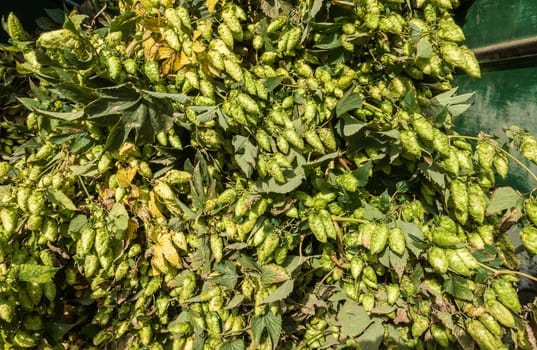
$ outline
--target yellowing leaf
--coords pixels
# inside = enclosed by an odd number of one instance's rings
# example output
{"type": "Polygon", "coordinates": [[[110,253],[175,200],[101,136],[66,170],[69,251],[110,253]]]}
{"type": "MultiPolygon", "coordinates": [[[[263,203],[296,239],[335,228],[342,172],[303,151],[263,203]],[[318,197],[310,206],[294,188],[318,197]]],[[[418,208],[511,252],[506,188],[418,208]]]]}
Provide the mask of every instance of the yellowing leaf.
{"type": "Polygon", "coordinates": [[[220,71],[211,65],[206,61],[202,61],[204,62],[199,62],[201,63],[201,67],[200,67],[204,73],[212,77],[221,77],[221,75],[222,75],[220,71]]]}
{"type": "Polygon", "coordinates": [[[159,47],[157,53],[157,60],[169,58],[175,56],[176,52],[175,50],[166,45],[163,45],[159,47]]]}
{"type": "Polygon", "coordinates": [[[178,65],[179,66],[178,70],[187,65],[192,63],[192,59],[186,55],[187,54],[183,51],[181,51],[181,54],[178,65]]]}
{"type": "Polygon", "coordinates": [[[161,73],[165,76],[175,72],[174,68],[175,66],[175,62],[177,61],[176,56],[177,55],[175,55],[162,62],[162,63],[160,67],[161,69],[161,73]]]}
{"type": "Polygon", "coordinates": [[[156,200],[155,193],[151,191],[149,195],[150,196],[148,206],[150,213],[155,217],[164,217],[159,208],[160,205],[158,201],[156,200]]]}
{"type": "Polygon", "coordinates": [[[153,271],[153,275],[158,275],[162,273],[166,274],[169,270],[163,254],[163,247],[158,244],[157,244],[153,246],[153,256],[151,262],[152,269],[153,271]]]}
{"type": "Polygon", "coordinates": [[[129,220],[128,226],[126,234],[126,239],[129,240],[133,240],[135,237],[136,239],[136,232],[139,226],[137,222],[133,220],[129,220]]]}
{"type": "Polygon", "coordinates": [[[135,168],[123,168],[118,170],[116,174],[119,186],[123,188],[129,187],[132,182],[133,179],[136,174],[137,169],[135,168]]]}
{"type": "Polygon", "coordinates": [[[210,14],[213,14],[215,10],[215,6],[216,6],[219,0],[207,0],[206,2],[206,6],[210,14]]]}
{"type": "Polygon", "coordinates": [[[192,36],[192,40],[194,40],[194,41],[202,35],[202,32],[200,30],[196,29],[195,31],[194,29],[192,36]]]}
{"type": "Polygon", "coordinates": [[[202,42],[196,40],[196,41],[193,42],[193,46],[192,48],[193,52],[197,53],[201,53],[205,51],[206,47],[205,46],[202,42]]]}
{"type": "Polygon", "coordinates": [[[157,54],[158,48],[158,47],[157,43],[153,38],[149,37],[147,39],[143,41],[142,45],[143,47],[144,57],[149,60],[153,60],[157,54]]]}
{"type": "Polygon", "coordinates": [[[272,284],[282,282],[288,280],[290,277],[287,272],[284,268],[276,264],[269,264],[262,267],[261,272],[262,272],[261,277],[261,282],[267,284],[272,284]]]}
{"type": "Polygon", "coordinates": [[[131,167],[127,168],[122,168],[118,170],[116,174],[119,186],[122,187],[129,187],[131,184],[137,172],[137,167],[131,167]]]}
{"type": "Polygon", "coordinates": [[[159,19],[150,17],[144,17],[141,23],[144,28],[152,32],[159,32],[161,27],[162,27],[162,23],[159,19]]]}
{"type": "Polygon", "coordinates": [[[162,235],[159,239],[158,245],[162,247],[162,253],[170,265],[177,268],[181,266],[181,260],[168,234],[162,235]]]}
{"type": "Polygon", "coordinates": [[[182,67],[180,59],[176,56],[173,63],[173,73],[175,73],[181,69],[182,67]]]}
{"type": "Polygon", "coordinates": [[[120,160],[125,160],[132,156],[138,157],[142,156],[141,155],[137,148],[133,143],[129,142],[124,142],[120,147],[118,151],[120,160]]]}

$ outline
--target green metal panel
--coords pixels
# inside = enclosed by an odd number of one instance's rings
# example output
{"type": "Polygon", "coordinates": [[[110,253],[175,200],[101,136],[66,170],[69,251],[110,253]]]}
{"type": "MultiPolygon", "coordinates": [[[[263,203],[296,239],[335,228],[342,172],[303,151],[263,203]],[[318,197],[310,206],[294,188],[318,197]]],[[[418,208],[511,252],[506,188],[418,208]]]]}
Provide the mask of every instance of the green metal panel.
{"type": "Polygon", "coordinates": [[[479,47],[494,44],[505,41],[524,38],[531,36],[537,35],[537,1],[533,0],[476,0],[470,7],[467,13],[464,28],[467,38],[466,42],[469,47],[479,47]]]}
{"type": "MultiPolygon", "coordinates": [[[[490,134],[496,134],[501,132],[503,127],[515,125],[525,128],[537,136],[537,67],[526,67],[513,69],[484,72],[481,79],[475,79],[465,76],[456,77],[455,83],[459,88],[459,93],[475,92],[472,107],[466,112],[455,120],[457,131],[465,135],[475,136],[481,131],[490,134]]],[[[514,167],[505,183],[514,186],[522,191],[527,191],[537,185],[525,172],[514,167]]]]}
{"type": "MultiPolygon", "coordinates": [[[[456,127],[460,133],[474,136],[480,131],[492,134],[500,132],[504,126],[516,125],[527,129],[537,135],[537,55],[527,50],[530,46],[526,45],[523,55],[519,55],[517,50],[511,50],[512,54],[505,58],[506,52],[497,59],[491,58],[491,50],[500,49],[526,38],[537,37],[537,0],[514,0],[508,1],[486,0],[476,0],[467,9],[464,20],[463,27],[466,37],[466,44],[473,49],[489,48],[488,56],[482,66],[482,79],[476,79],[463,75],[457,76],[455,83],[461,93],[474,92],[473,105],[466,113],[455,120],[456,127]]],[[[521,169],[515,169],[510,173],[507,183],[523,191],[531,189],[537,185],[521,169]]]]}
{"type": "Polygon", "coordinates": [[[495,70],[483,72],[481,79],[476,79],[465,76],[458,76],[454,84],[459,87],[459,92],[477,92],[473,99],[474,104],[464,115],[456,120],[456,125],[461,132],[473,134],[478,131],[495,132],[501,131],[503,126],[516,125],[524,127],[537,134],[537,67],[522,67],[506,70],[495,70]]]}
{"type": "MultiPolygon", "coordinates": [[[[456,129],[462,134],[474,136],[481,131],[490,134],[500,133],[503,127],[520,126],[537,135],[537,0],[476,0],[465,8],[464,20],[463,27],[466,37],[465,44],[474,50],[481,64],[482,70],[482,79],[476,79],[463,75],[457,76],[454,83],[459,89],[459,93],[475,92],[472,107],[455,121],[456,129]]],[[[537,184],[525,171],[512,164],[507,180],[497,182],[498,185],[510,185],[522,192],[531,191],[537,184]]],[[[532,302],[536,296],[537,284],[522,277],[519,291],[522,302],[532,302]]],[[[537,258],[533,259],[524,252],[518,255],[522,260],[521,270],[532,275],[537,274],[537,258]]],[[[510,237],[516,247],[522,247],[518,232],[511,232],[510,237]]],[[[537,172],[537,166],[528,164],[535,174],[537,172]]]]}

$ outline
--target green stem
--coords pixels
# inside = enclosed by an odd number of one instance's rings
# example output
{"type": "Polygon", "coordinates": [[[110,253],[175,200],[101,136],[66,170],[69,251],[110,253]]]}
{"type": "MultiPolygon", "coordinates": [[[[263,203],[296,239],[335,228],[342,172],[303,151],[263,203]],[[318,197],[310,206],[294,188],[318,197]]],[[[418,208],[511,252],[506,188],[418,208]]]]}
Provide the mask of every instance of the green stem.
{"type": "Polygon", "coordinates": [[[311,338],[303,340],[297,347],[296,349],[299,350],[303,349],[309,344],[331,333],[329,330],[323,330],[322,332],[318,334],[311,338]]]}
{"type": "Polygon", "coordinates": [[[503,269],[505,270],[497,270],[479,262],[479,265],[488,270],[492,272],[496,275],[507,274],[519,275],[529,279],[537,282],[537,278],[535,277],[522,272],[503,269]]]}
{"type": "Polygon", "coordinates": [[[332,222],[336,231],[337,239],[337,244],[339,255],[344,258],[345,256],[345,252],[343,244],[343,234],[338,224],[333,219],[332,222]]]}
{"type": "Polygon", "coordinates": [[[333,5],[339,5],[345,7],[354,7],[354,3],[351,1],[337,0],[333,0],[331,1],[333,5]]]}
{"type": "MultiPolygon", "coordinates": [[[[529,167],[525,165],[522,161],[517,158],[510,153],[500,147],[496,144],[495,143],[491,143],[495,148],[504,154],[512,160],[532,177],[535,182],[537,182],[537,175],[529,169],[529,167]]],[[[450,135],[449,138],[460,138],[478,141],[483,140],[483,138],[469,136],[457,135],[450,135]]]]}
{"type": "Polygon", "coordinates": [[[367,102],[363,101],[362,100],[362,105],[371,110],[378,113],[382,113],[382,110],[379,108],[367,102]]]}
{"type": "Polygon", "coordinates": [[[343,222],[360,223],[368,223],[368,221],[367,220],[352,218],[333,216],[335,215],[331,216],[332,220],[336,222],[343,222]]]}
{"type": "Polygon", "coordinates": [[[91,196],[88,191],[85,184],[84,185],[84,181],[81,180],[80,177],[77,177],[77,178],[83,189],[87,197],[90,198],[91,196]]]}

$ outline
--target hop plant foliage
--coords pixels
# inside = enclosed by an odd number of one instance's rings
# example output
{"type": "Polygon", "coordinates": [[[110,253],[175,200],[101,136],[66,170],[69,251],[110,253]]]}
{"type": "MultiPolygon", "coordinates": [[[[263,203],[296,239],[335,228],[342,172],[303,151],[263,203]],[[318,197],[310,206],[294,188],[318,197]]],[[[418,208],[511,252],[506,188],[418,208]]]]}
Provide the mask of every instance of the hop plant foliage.
{"type": "MultiPolygon", "coordinates": [[[[479,78],[479,66],[471,50],[460,44],[465,36],[452,18],[458,0],[258,1],[125,1],[107,2],[108,10],[88,15],[77,11],[67,14],[63,26],[30,38],[12,13],[7,21],[11,44],[0,61],[2,78],[30,82],[16,102],[17,118],[2,109],[0,185],[0,344],[6,348],[189,349],[451,348],[531,348],[528,320],[516,293],[518,259],[505,232],[518,228],[529,253],[536,253],[535,200],[507,187],[495,187],[496,175],[506,177],[510,160],[524,167],[537,159],[537,141],[520,127],[507,130],[508,142],[483,134],[474,137],[459,135],[452,128],[452,120],[463,112],[471,95],[458,95],[450,83],[456,70],[479,78]]],[[[95,0],[80,11],[99,7],[95,0]]]]}

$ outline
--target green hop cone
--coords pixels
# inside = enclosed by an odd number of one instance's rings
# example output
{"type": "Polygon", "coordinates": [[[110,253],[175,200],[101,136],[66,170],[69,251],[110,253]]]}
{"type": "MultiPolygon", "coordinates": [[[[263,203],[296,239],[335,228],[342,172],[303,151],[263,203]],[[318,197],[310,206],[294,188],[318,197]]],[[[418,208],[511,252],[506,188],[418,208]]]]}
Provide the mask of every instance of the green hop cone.
{"type": "Polygon", "coordinates": [[[515,319],[511,311],[507,308],[500,302],[497,300],[493,299],[487,301],[486,306],[486,311],[492,315],[499,323],[506,327],[510,328],[514,328],[516,325],[515,319]]]}
{"type": "Polygon", "coordinates": [[[533,225],[537,225],[537,204],[534,199],[526,199],[524,203],[524,207],[528,218],[533,225]]]}
{"type": "Polygon", "coordinates": [[[481,140],[477,142],[476,150],[476,154],[478,162],[481,167],[485,169],[489,169],[493,163],[496,152],[495,148],[490,141],[486,140],[481,140]]]}
{"type": "Polygon", "coordinates": [[[413,320],[411,327],[411,332],[412,336],[416,338],[421,336],[429,327],[429,320],[427,317],[420,315],[416,315],[413,320]]]}
{"type": "Polygon", "coordinates": [[[405,252],[406,248],[405,236],[403,230],[398,227],[394,227],[389,230],[389,246],[392,251],[400,255],[401,255],[405,252]]]}
{"type": "Polygon", "coordinates": [[[323,223],[322,218],[318,215],[314,213],[311,213],[308,217],[308,222],[310,229],[314,235],[317,240],[322,243],[326,243],[327,241],[327,236],[324,224],[323,223]]]}
{"type": "Polygon", "coordinates": [[[431,238],[434,245],[444,248],[448,248],[454,246],[458,244],[464,243],[464,239],[455,233],[450,231],[444,227],[437,227],[432,230],[431,234],[431,238]]]}
{"type": "Polygon", "coordinates": [[[400,132],[400,139],[404,154],[407,158],[414,159],[421,157],[421,147],[419,143],[415,133],[409,130],[404,130],[400,132]]]}
{"type": "Polygon", "coordinates": [[[496,294],[498,300],[512,311],[516,313],[521,313],[522,308],[519,300],[517,290],[513,287],[512,283],[504,279],[498,279],[493,282],[493,288],[496,294]]]}
{"type": "Polygon", "coordinates": [[[475,269],[479,266],[475,259],[467,249],[461,248],[463,249],[446,249],[446,255],[449,266],[449,268],[458,274],[467,277],[471,276],[475,273],[475,269]]]}
{"type": "Polygon", "coordinates": [[[451,193],[451,200],[453,204],[456,219],[460,223],[464,225],[468,218],[468,194],[466,184],[459,180],[453,180],[450,187],[451,193]]]}
{"type": "Polygon", "coordinates": [[[476,320],[471,320],[466,325],[467,332],[478,345],[480,349],[485,350],[496,350],[499,342],[499,339],[490,332],[487,329],[480,321],[476,320]]]}
{"type": "Polygon", "coordinates": [[[433,141],[434,137],[434,129],[432,125],[432,123],[422,116],[418,114],[417,114],[412,121],[412,126],[413,124],[414,129],[420,138],[421,139],[428,142],[433,141]]]}
{"type": "Polygon", "coordinates": [[[486,328],[493,334],[499,336],[502,334],[502,328],[501,326],[495,319],[492,315],[486,312],[480,315],[479,316],[479,321],[481,321],[486,328]]]}
{"type": "Polygon", "coordinates": [[[446,273],[449,267],[449,263],[447,259],[446,253],[444,249],[437,247],[433,247],[429,250],[428,255],[428,259],[429,263],[433,268],[436,271],[442,273],[446,273]]]}
{"type": "Polygon", "coordinates": [[[520,237],[524,246],[529,253],[533,254],[537,254],[537,228],[532,226],[526,226],[528,227],[524,227],[520,233],[520,237]]]}
{"type": "Polygon", "coordinates": [[[9,35],[11,39],[18,41],[28,40],[28,34],[25,32],[23,27],[20,21],[13,12],[8,13],[7,24],[7,30],[9,35]]]}
{"type": "Polygon", "coordinates": [[[382,252],[385,248],[388,242],[389,234],[389,230],[386,224],[379,224],[373,232],[371,239],[370,250],[371,254],[378,254],[382,252]]]}
{"type": "Polygon", "coordinates": [[[479,224],[483,224],[487,205],[487,198],[481,187],[478,184],[472,183],[468,187],[468,200],[470,204],[468,207],[468,212],[474,221],[479,224]]]}
{"type": "Polygon", "coordinates": [[[437,344],[444,348],[448,347],[450,342],[446,328],[440,324],[436,323],[432,324],[430,330],[434,340],[437,344]]]}
{"type": "Polygon", "coordinates": [[[493,164],[497,174],[501,177],[505,179],[508,173],[509,169],[509,163],[508,159],[506,155],[502,153],[497,153],[494,157],[493,164]]]}
{"type": "Polygon", "coordinates": [[[522,156],[528,160],[529,160],[534,163],[537,163],[537,140],[534,136],[530,135],[525,135],[521,137],[520,146],[520,152],[522,156]]]}
{"type": "Polygon", "coordinates": [[[358,188],[359,184],[359,182],[357,178],[351,173],[344,173],[337,178],[337,183],[343,187],[346,191],[351,192],[356,192],[358,188]]]}

